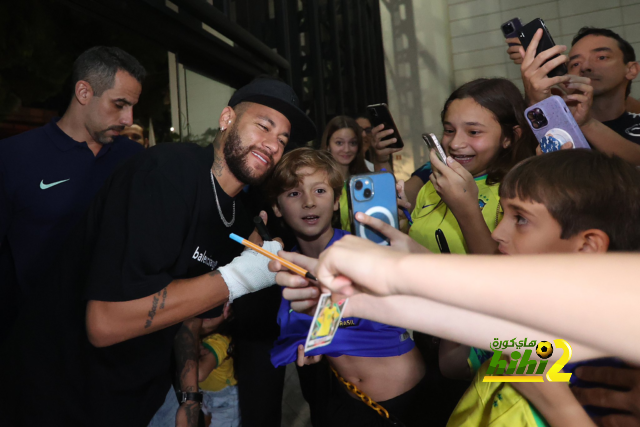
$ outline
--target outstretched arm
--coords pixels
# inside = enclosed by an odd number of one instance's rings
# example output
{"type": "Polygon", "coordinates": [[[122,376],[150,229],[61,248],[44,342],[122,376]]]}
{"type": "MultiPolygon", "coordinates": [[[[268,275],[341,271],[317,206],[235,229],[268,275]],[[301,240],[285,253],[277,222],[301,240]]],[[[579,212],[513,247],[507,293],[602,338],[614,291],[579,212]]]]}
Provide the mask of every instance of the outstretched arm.
{"type": "Polygon", "coordinates": [[[219,271],[215,270],[208,274],[189,279],[174,280],[166,287],[159,292],[150,296],[134,300],[121,302],[89,301],[87,305],[87,332],[91,343],[98,348],[112,345],[139,336],[157,331],[191,318],[225,303],[229,296],[229,291],[219,271]]]}
{"type": "Polygon", "coordinates": [[[348,296],[357,289],[380,295],[406,295],[424,298],[447,305],[462,308],[543,331],[552,331],[559,337],[636,362],[640,362],[635,342],[639,335],[640,326],[636,314],[640,291],[636,284],[638,255],[628,254],[585,255],[579,254],[500,257],[496,256],[444,256],[403,254],[352,236],[345,236],[321,255],[315,274],[325,287],[348,296]],[[497,280],[493,274],[469,274],[474,271],[497,271],[504,280],[497,280]],[[438,273],[425,276],[425,271],[438,273]],[[541,306],[545,315],[540,315],[541,306]]]}
{"type": "MultiPolygon", "coordinates": [[[[189,279],[180,279],[172,281],[168,286],[156,294],[130,301],[113,302],[92,300],[88,302],[86,312],[87,331],[90,342],[97,347],[104,347],[159,330],[193,317],[222,304],[232,297],[236,298],[271,285],[275,282],[275,277],[266,269],[269,259],[251,250],[245,250],[242,255],[235,258],[231,263],[208,274],[189,279]]],[[[272,252],[276,252],[283,246],[271,240],[263,245],[272,252]]]]}

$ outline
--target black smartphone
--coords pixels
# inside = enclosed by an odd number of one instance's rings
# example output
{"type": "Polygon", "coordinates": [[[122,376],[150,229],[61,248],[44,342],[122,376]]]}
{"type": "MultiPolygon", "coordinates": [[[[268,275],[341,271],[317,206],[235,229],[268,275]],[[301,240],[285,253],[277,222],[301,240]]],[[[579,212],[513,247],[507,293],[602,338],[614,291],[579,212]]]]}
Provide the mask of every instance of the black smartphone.
{"type": "MultiPolygon", "coordinates": [[[[520,31],[523,27],[521,20],[517,16],[501,25],[501,30],[503,34],[505,39],[514,38],[519,37],[520,31]]],[[[509,45],[515,45],[514,43],[509,45]]]]}
{"type": "Polygon", "coordinates": [[[393,144],[390,145],[386,148],[403,148],[404,144],[390,112],[387,105],[383,103],[367,106],[367,110],[371,119],[373,127],[384,124],[384,130],[393,129],[394,133],[382,140],[387,140],[395,137],[398,140],[393,144]]]}
{"type": "MultiPolygon", "coordinates": [[[[542,52],[551,48],[556,45],[550,33],[546,27],[543,20],[539,18],[536,18],[524,26],[520,31],[519,38],[524,49],[526,50],[531,42],[537,30],[541,28],[543,29],[543,34],[536,51],[536,56],[542,52]]],[[[548,72],[548,77],[552,77],[566,75],[568,71],[566,64],[562,64],[548,72]]],[[[557,55],[548,60],[552,60],[560,55],[557,55]]]]}

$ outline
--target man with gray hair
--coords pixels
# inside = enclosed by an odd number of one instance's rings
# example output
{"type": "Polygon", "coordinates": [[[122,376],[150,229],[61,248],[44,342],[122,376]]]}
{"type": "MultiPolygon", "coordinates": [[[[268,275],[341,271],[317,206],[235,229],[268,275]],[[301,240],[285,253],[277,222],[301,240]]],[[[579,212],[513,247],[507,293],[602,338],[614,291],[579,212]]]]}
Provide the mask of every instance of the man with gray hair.
{"type": "Polygon", "coordinates": [[[98,46],[85,51],[74,62],[72,75],[73,91],[69,105],[63,116],[40,128],[0,141],[0,293],[0,343],[3,341],[21,307],[39,283],[47,283],[42,278],[59,246],[67,236],[106,179],[120,162],[143,150],[140,145],[119,135],[122,130],[133,123],[132,108],[138,101],[146,72],[142,65],[132,56],[118,48],[98,46]]]}

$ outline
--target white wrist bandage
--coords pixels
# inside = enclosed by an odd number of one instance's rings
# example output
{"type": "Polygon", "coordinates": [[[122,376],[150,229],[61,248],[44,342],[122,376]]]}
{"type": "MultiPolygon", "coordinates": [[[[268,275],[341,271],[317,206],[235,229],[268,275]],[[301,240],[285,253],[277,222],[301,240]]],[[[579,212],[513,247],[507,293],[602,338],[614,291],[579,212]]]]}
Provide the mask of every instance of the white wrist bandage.
{"type": "MultiPolygon", "coordinates": [[[[241,255],[233,259],[232,262],[218,269],[222,276],[229,290],[229,303],[243,295],[263,289],[276,283],[275,279],[276,273],[270,272],[268,269],[269,258],[250,249],[245,249],[241,255]]],[[[280,243],[276,241],[265,241],[262,247],[275,255],[282,247],[280,243]]]]}

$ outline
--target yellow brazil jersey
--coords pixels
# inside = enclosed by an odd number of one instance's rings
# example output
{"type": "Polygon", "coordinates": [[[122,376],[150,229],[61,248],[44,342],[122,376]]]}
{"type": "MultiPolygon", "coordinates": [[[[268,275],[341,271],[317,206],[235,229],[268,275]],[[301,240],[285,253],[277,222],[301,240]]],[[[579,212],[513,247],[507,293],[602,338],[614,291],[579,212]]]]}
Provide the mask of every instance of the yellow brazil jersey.
{"type": "Polygon", "coordinates": [[[332,304],[332,306],[328,308],[324,308],[321,314],[320,327],[318,331],[316,336],[320,337],[325,336],[329,334],[333,325],[333,321],[339,317],[338,309],[332,304]]]}
{"type": "Polygon", "coordinates": [[[489,367],[490,359],[483,364],[465,393],[458,403],[447,423],[447,427],[478,427],[482,426],[501,427],[548,427],[546,421],[528,401],[508,383],[488,382],[482,381],[489,367]]]}
{"type": "Polygon", "coordinates": [[[208,391],[219,391],[229,386],[236,385],[237,381],[235,378],[233,366],[233,359],[228,357],[228,348],[231,340],[227,337],[219,334],[213,334],[203,339],[203,345],[212,352],[217,361],[217,365],[205,380],[199,383],[200,389],[208,391]]]}
{"type": "Polygon", "coordinates": [[[339,204],[340,218],[341,229],[347,231],[351,232],[351,224],[349,214],[346,182],[345,182],[342,193],[339,200],[339,204]]]}
{"type": "MultiPolygon", "coordinates": [[[[439,228],[443,233],[451,253],[464,254],[469,251],[457,221],[450,209],[443,202],[430,181],[429,182],[423,186],[418,195],[415,208],[412,214],[413,224],[409,231],[409,235],[419,243],[434,253],[441,253],[435,238],[435,233],[439,228]]],[[[474,179],[479,188],[478,203],[485,221],[492,233],[503,216],[503,211],[499,201],[499,185],[486,185],[486,175],[474,179]]]]}

